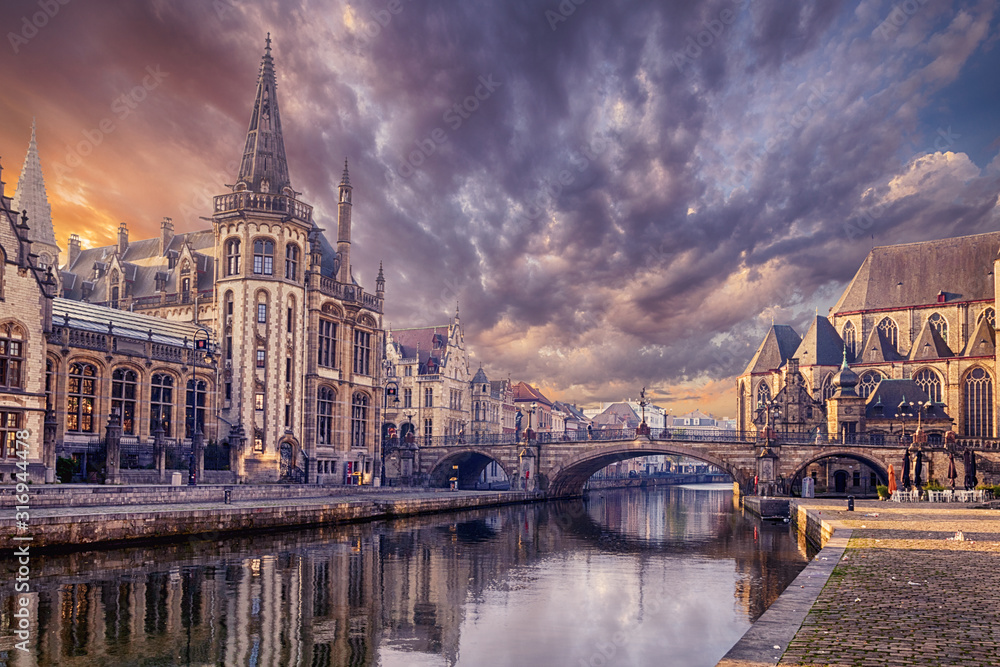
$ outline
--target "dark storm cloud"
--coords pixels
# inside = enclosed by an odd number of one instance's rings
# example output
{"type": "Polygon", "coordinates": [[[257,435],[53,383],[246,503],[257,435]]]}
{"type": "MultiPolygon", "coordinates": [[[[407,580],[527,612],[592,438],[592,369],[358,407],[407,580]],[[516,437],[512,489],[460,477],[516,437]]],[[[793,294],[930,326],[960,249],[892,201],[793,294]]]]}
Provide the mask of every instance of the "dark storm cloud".
{"type": "MultiPolygon", "coordinates": [[[[794,4],[776,1],[650,2],[646,1],[457,3],[440,0],[362,0],[355,2],[149,2],[68,4],[17,54],[3,54],[5,93],[0,110],[7,170],[19,162],[31,114],[48,117],[51,142],[42,144],[43,160],[58,160],[80,132],[93,125],[148,64],[160,64],[171,76],[64,186],[49,188],[66,209],[84,199],[103,224],[120,218],[152,235],[161,215],[183,216],[190,229],[204,224],[209,194],[221,192],[242,145],[264,33],[271,31],[292,183],[316,209],[318,223],[332,230],[343,159],[349,157],[355,194],[353,262],[357,278],[370,289],[380,260],[387,276],[387,319],[396,327],[444,322],[458,303],[474,356],[498,376],[512,374],[581,399],[617,399],[632,386],[689,395],[692,382],[723,379],[741,371],[773,315],[803,330],[815,306],[832,301],[873,244],[936,238],[996,228],[997,168],[972,164],[945,127],[924,126],[920,113],[931,106],[967,113],[937,98],[974,56],[996,57],[988,39],[998,23],[993,2],[915,3],[904,12],[889,2],[794,4]]],[[[14,1],[1,10],[13,25],[37,3],[14,1]]]]}

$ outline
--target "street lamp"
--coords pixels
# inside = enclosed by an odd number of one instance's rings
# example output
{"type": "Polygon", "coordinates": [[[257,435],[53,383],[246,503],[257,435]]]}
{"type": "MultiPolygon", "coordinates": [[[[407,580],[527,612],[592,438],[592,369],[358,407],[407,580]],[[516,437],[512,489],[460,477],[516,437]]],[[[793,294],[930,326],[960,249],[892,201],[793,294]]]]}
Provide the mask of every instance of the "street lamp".
{"type": "Polygon", "coordinates": [[[198,457],[202,444],[203,433],[198,418],[198,382],[197,373],[199,353],[203,353],[206,363],[211,363],[214,356],[211,350],[209,329],[200,324],[196,324],[197,330],[193,337],[193,352],[191,360],[192,366],[191,395],[191,414],[189,418],[191,445],[191,454],[189,466],[189,475],[188,484],[192,486],[197,485],[198,469],[198,457]]]}

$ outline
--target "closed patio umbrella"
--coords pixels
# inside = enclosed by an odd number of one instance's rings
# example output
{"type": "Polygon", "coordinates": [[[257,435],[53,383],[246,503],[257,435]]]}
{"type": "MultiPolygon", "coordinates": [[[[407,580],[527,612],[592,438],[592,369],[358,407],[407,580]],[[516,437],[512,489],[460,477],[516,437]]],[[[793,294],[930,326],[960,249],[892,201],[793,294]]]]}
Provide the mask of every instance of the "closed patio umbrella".
{"type": "Polygon", "coordinates": [[[963,460],[965,472],[964,484],[965,490],[970,490],[975,487],[975,482],[973,481],[975,473],[974,468],[974,455],[972,450],[966,449],[963,455],[963,460]]]}
{"type": "Polygon", "coordinates": [[[910,480],[910,464],[909,451],[904,452],[903,464],[902,483],[904,488],[908,491],[911,485],[910,480]]]}
{"type": "Polygon", "coordinates": [[[950,481],[950,485],[953,492],[955,488],[955,481],[958,475],[956,466],[954,453],[953,451],[949,453],[949,460],[948,477],[950,481]]]}
{"type": "Polygon", "coordinates": [[[898,489],[897,485],[894,467],[892,464],[889,464],[888,469],[888,492],[890,496],[898,489]]]}
{"type": "Polygon", "coordinates": [[[975,452],[970,450],[971,460],[971,486],[970,488],[974,489],[978,484],[977,465],[975,452]]]}
{"type": "Polygon", "coordinates": [[[914,486],[919,490],[921,486],[922,466],[923,457],[922,452],[918,450],[915,455],[914,476],[914,486]]]}

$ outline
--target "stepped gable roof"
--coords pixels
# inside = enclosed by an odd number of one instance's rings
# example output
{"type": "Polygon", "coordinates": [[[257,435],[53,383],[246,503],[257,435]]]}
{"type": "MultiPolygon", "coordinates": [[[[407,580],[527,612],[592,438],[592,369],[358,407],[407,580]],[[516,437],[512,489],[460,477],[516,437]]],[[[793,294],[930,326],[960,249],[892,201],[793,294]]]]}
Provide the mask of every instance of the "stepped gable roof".
{"type": "Polygon", "coordinates": [[[996,340],[995,331],[987,318],[983,317],[979,321],[972,333],[962,353],[962,356],[987,356],[994,357],[996,348],[996,340]]]}
{"type": "Polygon", "coordinates": [[[110,308],[58,297],[53,300],[53,325],[66,327],[68,314],[68,326],[73,329],[82,330],[105,334],[109,332],[109,325],[113,325],[113,331],[115,335],[173,345],[183,345],[185,338],[189,347],[199,329],[194,323],[173,321],[162,318],[110,308]]]}
{"type": "Polygon", "coordinates": [[[808,330],[793,356],[799,359],[800,366],[835,366],[840,365],[844,346],[843,340],[826,317],[816,315],[808,330]]]}
{"type": "Polygon", "coordinates": [[[869,335],[864,346],[859,352],[856,363],[878,363],[896,361],[904,359],[896,350],[889,341],[881,329],[875,327],[869,335]]]}
{"type": "Polygon", "coordinates": [[[592,422],[595,426],[612,429],[619,428],[635,428],[639,426],[640,422],[639,416],[629,404],[621,402],[610,404],[603,412],[593,417],[592,422]]]}
{"type": "Polygon", "coordinates": [[[801,339],[793,328],[787,325],[776,325],[772,324],[761,344],[752,358],[743,374],[766,372],[780,368],[787,360],[793,356],[795,351],[801,343],[801,339]]]}
{"type": "MultiPolygon", "coordinates": [[[[866,403],[866,417],[870,419],[891,419],[898,413],[905,414],[906,421],[918,422],[916,403],[921,402],[927,402],[929,399],[925,391],[914,380],[888,379],[882,379],[873,390],[866,403]],[[914,405],[910,413],[901,413],[898,405],[905,400],[908,405],[911,401],[914,405]]],[[[935,403],[932,409],[927,410],[922,417],[923,421],[930,419],[950,419],[943,403],[935,403]]]]}
{"type": "Polygon", "coordinates": [[[982,234],[891,246],[876,247],[869,253],[833,310],[834,314],[868,310],[905,308],[910,306],[936,303],[940,292],[945,294],[947,302],[994,299],[993,263],[1000,248],[1000,230],[982,234]]]}
{"type": "Polygon", "coordinates": [[[472,384],[489,384],[489,381],[482,367],[481,366],[473,377],[471,381],[472,384]]]}
{"type": "Polygon", "coordinates": [[[545,404],[551,407],[553,403],[538,390],[530,385],[522,381],[514,385],[513,390],[513,397],[515,402],[529,402],[533,401],[545,404]]]}
{"type": "Polygon", "coordinates": [[[921,329],[910,351],[908,358],[912,361],[944,358],[955,356],[935,327],[931,325],[929,320],[925,320],[921,329]]]}

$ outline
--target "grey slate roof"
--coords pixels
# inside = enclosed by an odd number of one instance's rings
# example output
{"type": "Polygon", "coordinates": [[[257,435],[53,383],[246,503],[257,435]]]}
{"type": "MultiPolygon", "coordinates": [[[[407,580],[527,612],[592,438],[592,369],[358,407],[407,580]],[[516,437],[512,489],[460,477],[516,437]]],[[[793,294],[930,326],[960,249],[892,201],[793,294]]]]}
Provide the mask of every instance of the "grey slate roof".
{"type": "Polygon", "coordinates": [[[857,363],[878,363],[896,361],[902,360],[902,356],[898,353],[885,336],[881,329],[875,326],[868,337],[856,360],[857,363]]]}
{"type": "Polygon", "coordinates": [[[81,302],[58,297],[53,300],[53,324],[57,326],[66,326],[66,316],[69,316],[68,324],[70,328],[98,333],[109,333],[109,324],[113,324],[113,334],[170,345],[181,345],[186,337],[190,347],[199,328],[192,323],[180,322],[81,302]]]}
{"type": "Polygon", "coordinates": [[[838,366],[842,363],[844,343],[841,337],[826,317],[817,315],[793,356],[799,359],[800,366],[824,365],[829,366],[838,366]]]}
{"type": "Polygon", "coordinates": [[[833,310],[834,314],[865,310],[903,308],[911,306],[936,303],[939,292],[944,292],[948,301],[968,301],[994,298],[993,263],[1000,249],[1000,231],[931,241],[874,248],[866,258],[833,310]]]}
{"type": "Polygon", "coordinates": [[[631,406],[623,402],[618,402],[610,405],[602,412],[592,419],[592,423],[596,426],[612,429],[625,428],[634,428],[640,425],[640,420],[638,415],[631,406]]]}
{"type": "MultiPolygon", "coordinates": [[[[891,419],[899,410],[899,405],[904,399],[908,403],[914,403],[913,412],[906,417],[907,421],[917,422],[916,402],[928,402],[928,396],[920,386],[912,380],[891,379],[883,379],[874,389],[868,399],[866,406],[866,417],[870,419],[891,419]],[[882,409],[880,414],[877,408],[880,404],[882,409]]],[[[923,420],[932,419],[950,419],[942,403],[936,403],[933,408],[924,413],[923,420]]]]}
{"type": "Polygon", "coordinates": [[[481,366],[474,376],[471,381],[472,384],[487,384],[490,382],[481,366]]]}
{"type": "Polygon", "coordinates": [[[909,358],[911,361],[916,360],[924,360],[944,358],[955,356],[943,339],[937,329],[931,325],[929,320],[925,320],[921,329],[910,351],[909,358]]]}
{"type": "Polygon", "coordinates": [[[796,350],[801,343],[801,339],[791,326],[785,325],[772,325],[760,346],[752,358],[743,374],[765,372],[780,368],[789,358],[793,357],[796,350]]]}
{"type": "Polygon", "coordinates": [[[995,332],[988,320],[984,317],[979,322],[973,332],[965,348],[962,352],[962,356],[994,356],[996,347],[995,332]]]}

